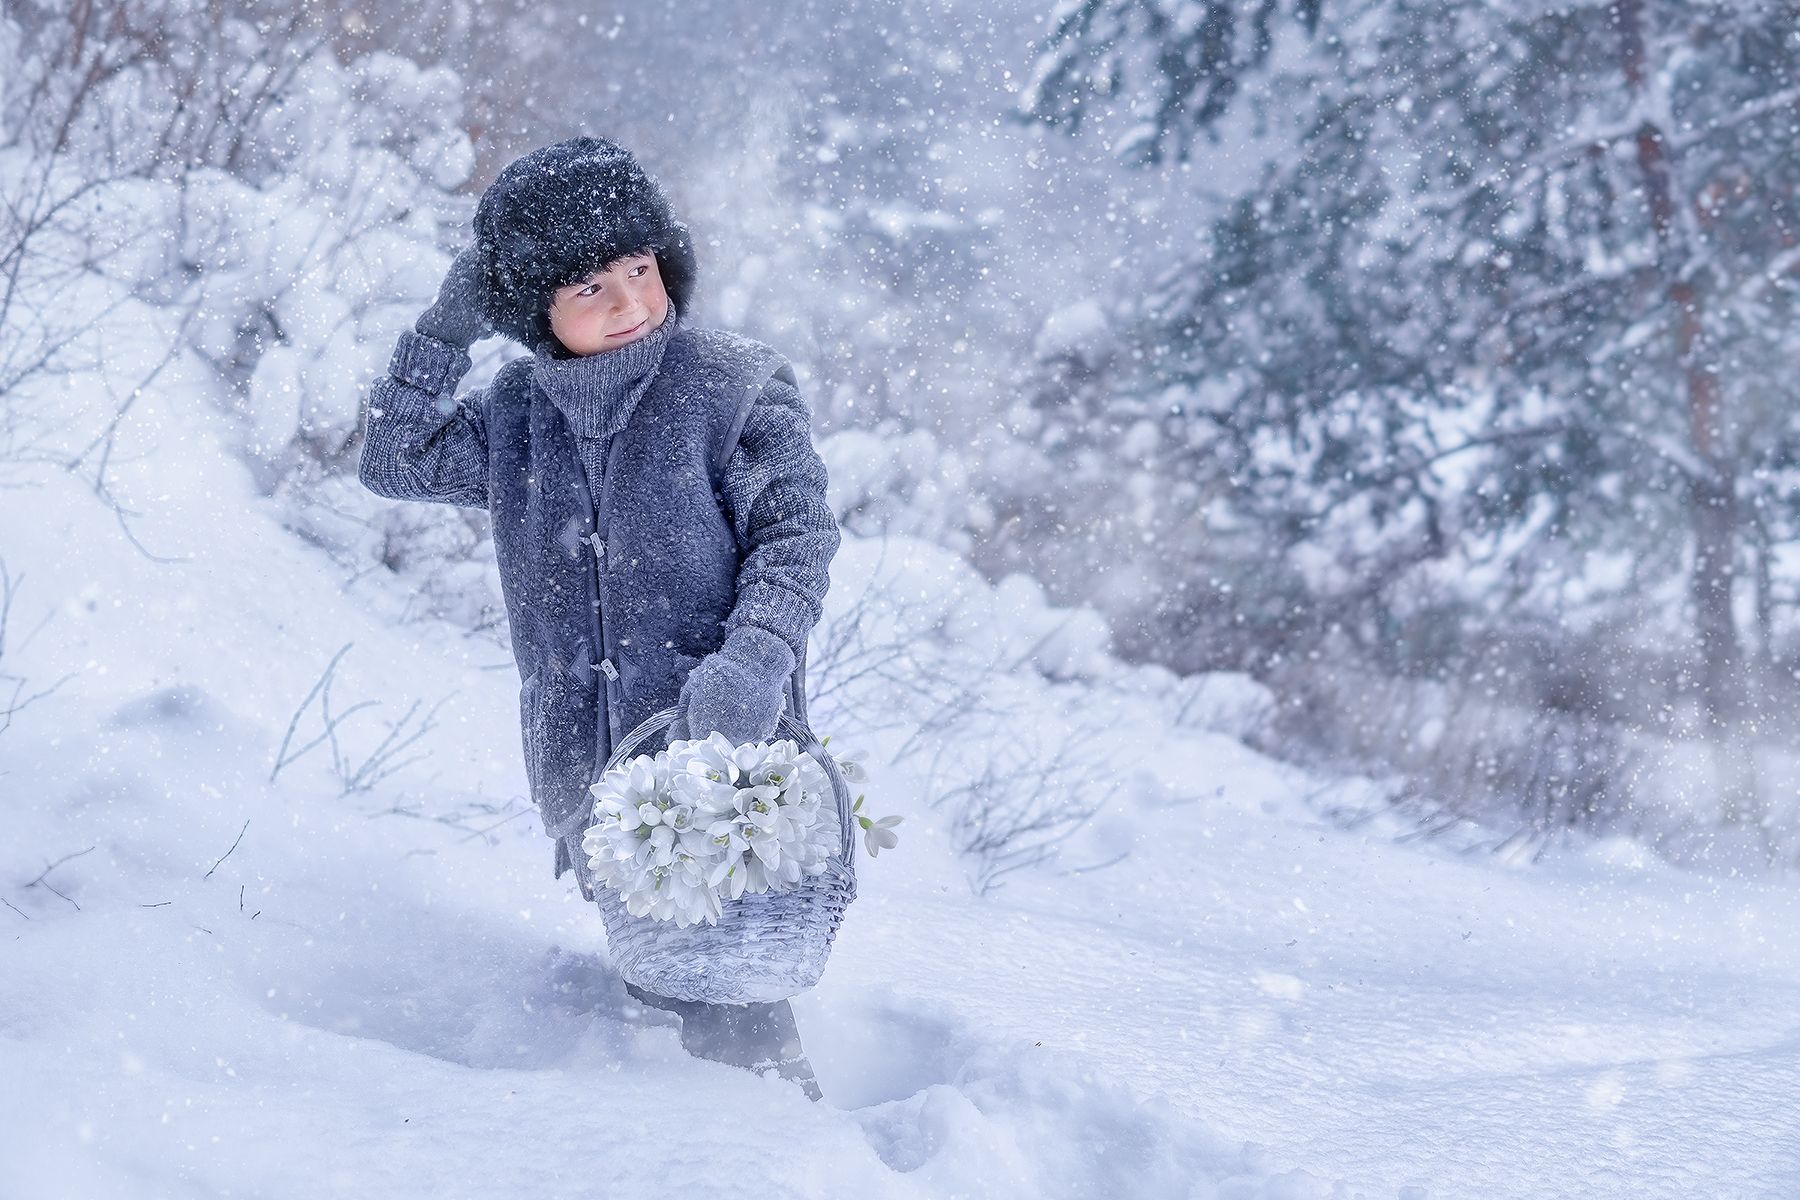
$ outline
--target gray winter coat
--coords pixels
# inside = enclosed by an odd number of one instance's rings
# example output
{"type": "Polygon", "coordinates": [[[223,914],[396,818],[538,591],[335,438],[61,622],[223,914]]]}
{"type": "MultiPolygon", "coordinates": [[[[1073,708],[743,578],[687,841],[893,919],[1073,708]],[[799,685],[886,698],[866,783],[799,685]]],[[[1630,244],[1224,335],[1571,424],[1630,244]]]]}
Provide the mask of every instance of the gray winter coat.
{"type": "Polygon", "coordinates": [[[490,385],[456,397],[454,388],[471,365],[467,352],[412,330],[401,334],[388,370],[371,388],[360,466],[361,482],[380,496],[482,507],[492,515],[495,551],[521,683],[520,714],[528,783],[546,832],[559,839],[556,876],[571,865],[562,839],[590,822],[592,777],[620,740],[654,712],[674,705],[688,672],[740,623],[758,625],[785,640],[796,657],[783,710],[805,723],[805,650],[819,616],[841,534],[825,497],[827,473],[810,437],[810,414],[788,362],[762,342],[730,332],[682,325],[673,330],[653,380],[618,416],[604,450],[600,496],[590,496],[574,432],[533,376],[530,354],[506,363],[490,385]]]}

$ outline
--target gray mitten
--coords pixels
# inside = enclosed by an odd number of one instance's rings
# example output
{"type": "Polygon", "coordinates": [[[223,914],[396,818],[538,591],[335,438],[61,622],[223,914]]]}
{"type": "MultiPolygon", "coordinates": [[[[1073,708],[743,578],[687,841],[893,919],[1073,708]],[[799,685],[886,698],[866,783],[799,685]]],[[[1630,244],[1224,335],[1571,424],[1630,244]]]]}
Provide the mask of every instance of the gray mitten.
{"type": "Polygon", "coordinates": [[[775,732],[785,699],[787,682],[797,663],[793,651],[785,640],[757,626],[741,625],[734,629],[719,649],[706,656],[691,670],[677,700],[683,714],[671,723],[670,738],[705,738],[716,729],[735,745],[771,738],[775,732]]]}
{"type": "Polygon", "coordinates": [[[476,341],[493,332],[481,305],[481,297],[486,285],[478,254],[473,246],[461,251],[453,261],[442,282],[436,300],[415,322],[415,331],[466,350],[476,341]]]}

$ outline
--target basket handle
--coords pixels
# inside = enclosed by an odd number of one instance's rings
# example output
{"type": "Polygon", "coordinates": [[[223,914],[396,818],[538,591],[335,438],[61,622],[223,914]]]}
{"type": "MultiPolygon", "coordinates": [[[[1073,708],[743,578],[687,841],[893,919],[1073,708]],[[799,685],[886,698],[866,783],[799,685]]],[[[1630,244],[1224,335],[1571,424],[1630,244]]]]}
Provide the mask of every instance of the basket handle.
{"type": "MultiPolygon", "coordinates": [[[[778,713],[777,726],[793,737],[803,750],[813,754],[832,784],[834,805],[838,811],[843,859],[847,865],[853,861],[854,841],[854,821],[844,798],[850,793],[847,784],[839,788],[842,773],[828,751],[807,726],[802,724],[786,711],[778,713]]],[[[653,733],[671,724],[684,710],[678,705],[653,713],[636,728],[623,738],[595,778],[599,779],[635,753],[637,747],[653,733]]]]}

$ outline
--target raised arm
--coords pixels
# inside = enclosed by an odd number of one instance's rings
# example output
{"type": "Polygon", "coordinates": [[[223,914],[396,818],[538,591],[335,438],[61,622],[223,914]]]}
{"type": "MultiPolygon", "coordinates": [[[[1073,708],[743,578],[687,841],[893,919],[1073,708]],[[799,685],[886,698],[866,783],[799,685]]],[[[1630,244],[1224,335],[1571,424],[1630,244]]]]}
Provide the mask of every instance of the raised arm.
{"type": "Polygon", "coordinates": [[[411,330],[401,334],[387,373],[371,385],[359,467],[360,482],[376,494],[393,499],[431,501],[485,508],[488,504],[485,387],[455,397],[455,386],[470,367],[468,353],[411,330]]]}
{"type": "Polygon", "coordinates": [[[455,387],[472,365],[467,349],[489,330],[473,297],[479,282],[473,250],[464,250],[452,264],[435,302],[417,321],[414,329],[401,333],[387,371],[371,385],[359,467],[360,482],[376,494],[393,499],[430,501],[485,508],[488,503],[488,457],[485,411],[488,389],[476,389],[458,398],[455,387]]]}

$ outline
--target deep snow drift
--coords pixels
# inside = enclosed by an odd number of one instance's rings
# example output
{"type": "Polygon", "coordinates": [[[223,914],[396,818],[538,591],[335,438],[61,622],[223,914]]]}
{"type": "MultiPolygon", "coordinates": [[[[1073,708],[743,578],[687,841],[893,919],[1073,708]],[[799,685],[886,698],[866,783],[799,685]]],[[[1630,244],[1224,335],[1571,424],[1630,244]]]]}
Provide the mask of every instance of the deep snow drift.
{"type": "Polygon", "coordinates": [[[860,596],[909,599],[906,633],[934,626],[976,661],[1038,644],[1039,660],[987,683],[1029,703],[1036,739],[1092,738],[1120,787],[1054,863],[1012,873],[997,894],[973,896],[920,753],[886,764],[913,730],[875,679],[816,706],[819,730],[867,751],[870,807],[905,814],[899,848],[860,862],[861,886],[822,984],[794,1004],[828,1100],[682,1054],[671,1016],[633,1006],[607,964],[597,911],[549,873],[552,853],[524,799],[512,662],[436,622],[394,623],[407,601],[376,573],[354,580],[276,521],[231,452],[227,420],[174,375],[133,410],[113,476],[147,558],[85,487],[57,469],[25,470],[0,519],[0,556],[21,580],[6,668],[42,684],[80,672],[0,735],[0,791],[9,832],[1,847],[0,1197],[804,1196],[809,1197],[1791,1197],[1800,1193],[1800,907],[1787,889],[1685,875],[1612,845],[1522,869],[1322,822],[1305,798],[1327,783],[1246,749],[1220,709],[1170,725],[1172,679],[1105,660],[1086,615],[1047,610],[1022,579],[991,589],[944,552],[912,540],[845,539],[826,621],[860,596]],[[411,765],[347,796],[322,745],[269,778],[291,715],[343,644],[334,708],[381,701],[345,723],[346,752],[364,754],[410,703],[442,704],[411,765]],[[848,713],[879,713],[886,728],[859,737],[848,713]]]}

